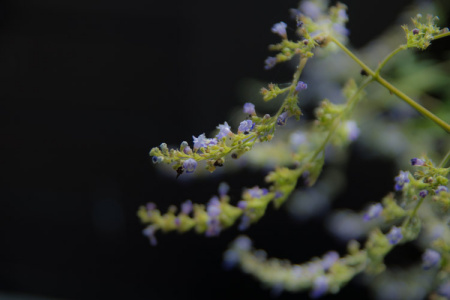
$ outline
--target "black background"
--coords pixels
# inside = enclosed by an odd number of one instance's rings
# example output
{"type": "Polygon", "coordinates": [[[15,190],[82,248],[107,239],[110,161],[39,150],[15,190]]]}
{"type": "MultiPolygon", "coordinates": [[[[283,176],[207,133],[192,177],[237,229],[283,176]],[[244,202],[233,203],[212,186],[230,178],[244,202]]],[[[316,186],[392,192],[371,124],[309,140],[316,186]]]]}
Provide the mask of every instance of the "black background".
{"type": "MultiPolygon", "coordinates": [[[[251,186],[261,182],[264,174],[246,170],[238,174],[188,184],[158,175],[148,156],[149,149],[162,143],[175,144],[212,129],[227,118],[231,109],[245,101],[238,97],[237,86],[244,77],[279,82],[289,79],[291,75],[263,71],[263,61],[268,56],[267,45],[278,40],[269,30],[274,23],[289,19],[288,8],[297,7],[297,1],[171,1],[161,2],[137,0],[63,1],[44,0],[32,2],[7,1],[0,4],[0,141],[1,145],[0,234],[0,294],[5,300],[17,294],[66,299],[270,299],[270,291],[261,288],[259,283],[238,271],[224,272],[221,267],[221,256],[228,243],[238,234],[236,229],[227,230],[218,238],[209,239],[190,233],[182,236],[177,234],[158,235],[159,245],[153,248],[141,234],[142,226],[136,216],[138,207],[152,200],[164,209],[170,204],[178,204],[188,198],[205,203],[214,192],[219,181],[226,180],[231,184],[233,195],[239,195],[241,186],[251,186]]],[[[343,252],[344,246],[334,241],[324,230],[321,222],[299,223],[287,216],[285,211],[270,209],[266,217],[248,231],[258,247],[266,249],[270,255],[301,262],[334,248],[343,252]]],[[[351,43],[358,48],[384,30],[410,1],[344,1],[349,7],[351,43]]],[[[355,170],[365,166],[392,175],[396,172],[387,161],[360,160],[356,154],[349,165],[350,185],[365,189],[372,188],[370,177],[362,182],[355,170]]],[[[369,292],[353,283],[333,299],[362,299],[369,292]]],[[[377,200],[392,187],[392,176],[376,180],[377,188],[366,201],[377,200]]],[[[336,207],[362,208],[363,204],[343,195],[336,207]]],[[[306,293],[281,295],[287,298],[308,298],[306,293]]],[[[354,189],[346,192],[348,196],[357,196],[359,191],[354,189]]]]}

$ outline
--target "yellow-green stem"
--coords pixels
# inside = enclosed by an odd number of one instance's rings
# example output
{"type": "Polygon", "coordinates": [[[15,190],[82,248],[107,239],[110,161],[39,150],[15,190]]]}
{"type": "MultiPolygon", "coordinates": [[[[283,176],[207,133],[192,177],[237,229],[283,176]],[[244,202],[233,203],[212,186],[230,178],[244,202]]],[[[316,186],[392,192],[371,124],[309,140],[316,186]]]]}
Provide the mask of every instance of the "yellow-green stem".
{"type": "Polygon", "coordinates": [[[411,106],[424,116],[434,122],[442,128],[448,133],[450,133],[450,125],[419,104],[411,98],[396,88],[388,82],[378,74],[377,74],[353,54],[350,50],[337,40],[333,37],[330,37],[331,40],[361,66],[365,72],[391,92],[411,106]]]}
{"type": "Polygon", "coordinates": [[[352,96],[349,100],[346,107],[342,113],[338,116],[337,116],[332,125],[332,126],[325,139],[322,143],[320,147],[315,151],[310,160],[311,161],[313,161],[324,149],[330,139],[338,127],[340,122],[340,119],[352,108],[353,108],[355,103],[358,98],[358,94],[363,91],[368,84],[373,80],[371,76],[364,81],[358,89],[352,96]]]}
{"type": "Polygon", "coordinates": [[[378,67],[375,71],[376,76],[378,76],[380,72],[380,71],[389,60],[395,55],[399,52],[408,48],[407,47],[406,45],[402,45],[400,46],[389,54],[390,55],[387,55],[385,59],[380,63],[378,67]]]}
{"type": "Polygon", "coordinates": [[[445,157],[444,157],[438,166],[438,168],[445,168],[445,167],[449,161],[450,159],[450,151],[448,152],[447,153],[445,157]]]}
{"type": "Polygon", "coordinates": [[[442,38],[449,36],[450,36],[450,31],[448,32],[447,32],[434,36],[433,39],[434,40],[442,38]]]}

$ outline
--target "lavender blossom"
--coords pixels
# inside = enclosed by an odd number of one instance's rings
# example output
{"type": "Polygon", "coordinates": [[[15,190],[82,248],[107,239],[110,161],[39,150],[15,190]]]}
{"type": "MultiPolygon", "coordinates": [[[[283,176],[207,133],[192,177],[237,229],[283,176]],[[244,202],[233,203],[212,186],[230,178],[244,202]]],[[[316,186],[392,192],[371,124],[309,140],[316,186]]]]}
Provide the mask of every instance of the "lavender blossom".
{"type": "Polygon", "coordinates": [[[402,233],[401,228],[394,226],[393,226],[389,233],[385,236],[388,238],[390,244],[394,245],[399,243],[400,241],[403,237],[402,233]]]}
{"type": "Polygon", "coordinates": [[[228,124],[227,122],[223,122],[225,123],[222,125],[217,126],[217,129],[219,129],[219,133],[216,136],[217,139],[220,140],[224,137],[225,137],[231,134],[231,128],[228,124]]]}
{"type": "Polygon", "coordinates": [[[422,258],[423,263],[422,265],[425,270],[427,270],[435,266],[440,262],[441,258],[441,257],[440,253],[434,250],[430,249],[425,249],[427,250],[423,253],[422,258]]]}
{"type": "Polygon", "coordinates": [[[224,253],[223,258],[223,268],[226,270],[230,270],[236,266],[239,261],[239,255],[236,251],[232,249],[229,249],[224,253]]]}
{"type": "Polygon", "coordinates": [[[197,161],[191,158],[190,158],[183,162],[183,169],[187,172],[185,173],[190,173],[194,172],[197,166],[197,161]]]}
{"type": "Polygon", "coordinates": [[[275,24],[274,24],[272,28],[271,29],[272,32],[279,35],[284,38],[287,38],[286,28],[287,26],[284,22],[280,22],[275,24]]]}
{"type": "Polygon", "coordinates": [[[206,148],[209,141],[205,136],[205,134],[203,133],[197,137],[193,136],[194,150],[196,150],[202,148],[206,148]]]}
{"type": "Polygon", "coordinates": [[[250,103],[245,103],[243,107],[243,110],[245,114],[254,115],[256,115],[255,106],[254,104],[250,103]]]}
{"type": "Polygon", "coordinates": [[[307,16],[314,20],[318,19],[321,14],[321,10],[319,6],[311,1],[302,1],[301,5],[300,6],[300,10],[307,16]]]}
{"type": "Polygon", "coordinates": [[[156,228],[155,226],[151,225],[147,227],[142,231],[143,233],[143,235],[147,236],[149,239],[150,243],[152,246],[156,246],[157,245],[157,241],[154,234],[155,234],[156,228]]]}
{"type": "Polygon", "coordinates": [[[242,231],[246,230],[250,226],[251,220],[249,216],[244,214],[241,218],[241,221],[238,227],[239,230],[242,231]]]}
{"type": "Polygon", "coordinates": [[[330,251],[325,254],[322,259],[322,266],[325,271],[328,271],[334,263],[336,263],[339,259],[339,254],[335,251],[330,251]]]}
{"type": "Polygon", "coordinates": [[[383,210],[383,206],[379,203],[378,203],[369,207],[368,211],[364,214],[363,219],[366,222],[376,218],[380,216],[383,210]]]}
{"type": "Polygon", "coordinates": [[[318,298],[322,296],[327,292],[328,288],[328,280],[326,276],[318,276],[314,281],[313,285],[313,289],[310,294],[310,297],[313,298],[318,298]]]}
{"type": "Polygon", "coordinates": [[[254,128],[254,123],[250,120],[245,120],[241,122],[239,127],[238,130],[240,132],[248,133],[249,132],[254,128]]]}
{"type": "Polygon", "coordinates": [[[268,70],[272,68],[276,65],[277,61],[277,58],[275,57],[268,57],[265,61],[265,65],[264,69],[268,70]]]}
{"type": "Polygon", "coordinates": [[[347,132],[347,136],[350,141],[353,141],[357,139],[360,133],[360,131],[358,127],[356,122],[352,120],[345,122],[345,127],[347,132]]]}
{"type": "Polygon", "coordinates": [[[425,161],[421,159],[417,158],[413,158],[412,160],[411,158],[411,165],[416,166],[423,166],[425,165],[425,161]]]}
{"type": "Polygon", "coordinates": [[[207,205],[207,213],[210,218],[214,218],[219,216],[221,211],[221,205],[220,201],[217,196],[215,196],[211,198],[207,205]]]}
{"type": "Polygon", "coordinates": [[[295,90],[297,93],[303,90],[306,90],[308,86],[307,85],[307,84],[302,81],[299,81],[297,84],[296,88],[295,89],[295,90]]]}
{"type": "Polygon", "coordinates": [[[440,187],[439,185],[435,191],[436,194],[439,194],[441,192],[448,192],[448,188],[446,186],[440,185],[440,187]]]}
{"type": "Polygon", "coordinates": [[[246,236],[240,235],[233,243],[233,248],[235,248],[242,251],[246,251],[250,250],[252,245],[252,241],[246,236]]]}
{"type": "Polygon", "coordinates": [[[424,198],[428,195],[428,191],[426,190],[422,190],[419,192],[419,196],[423,198],[424,198]]]}
{"type": "Polygon", "coordinates": [[[286,111],[282,113],[278,116],[277,121],[277,125],[282,126],[286,124],[286,120],[288,116],[288,114],[286,111]]]}
{"type": "Polygon", "coordinates": [[[265,188],[262,189],[257,186],[254,187],[250,189],[247,189],[247,191],[252,198],[260,198],[268,193],[268,190],[265,188]]]}
{"type": "Polygon", "coordinates": [[[399,175],[396,177],[395,178],[396,183],[395,185],[395,189],[396,191],[400,191],[402,190],[405,183],[409,183],[410,182],[408,176],[408,172],[400,171],[399,175]]]}
{"type": "Polygon", "coordinates": [[[181,205],[181,212],[182,214],[186,214],[187,215],[191,213],[193,209],[193,205],[191,200],[188,200],[184,202],[181,205]]]}
{"type": "Polygon", "coordinates": [[[227,195],[228,192],[230,188],[228,184],[225,182],[221,182],[218,187],[218,192],[220,197],[222,197],[226,195],[227,195]]]}
{"type": "Polygon", "coordinates": [[[241,209],[241,210],[245,210],[247,208],[248,204],[248,202],[243,200],[242,200],[237,203],[237,207],[241,209]]]}

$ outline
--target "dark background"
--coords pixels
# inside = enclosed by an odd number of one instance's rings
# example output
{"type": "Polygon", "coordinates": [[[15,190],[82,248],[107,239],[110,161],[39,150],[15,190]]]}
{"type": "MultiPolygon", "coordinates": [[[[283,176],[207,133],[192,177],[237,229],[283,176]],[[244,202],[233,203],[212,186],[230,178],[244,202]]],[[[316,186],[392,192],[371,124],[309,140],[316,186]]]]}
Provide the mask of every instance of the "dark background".
{"type": "MultiPolygon", "coordinates": [[[[224,272],[221,267],[221,257],[228,244],[238,233],[236,229],[227,230],[218,238],[209,239],[191,233],[181,236],[177,234],[158,235],[159,245],[153,248],[141,234],[142,226],[136,216],[138,207],[152,200],[164,209],[170,204],[178,204],[189,198],[197,202],[206,202],[223,179],[230,183],[233,195],[239,195],[241,186],[252,186],[261,182],[264,174],[248,170],[220,178],[216,177],[188,184],[158,175],[148,156],[150,148],[164,142],[175,144],[212,129],[227,118],[231,109],[243,102],[238,95],[237,86],[244,77],[283,83],[292,75],[263,71],[263,60],[268,56],[267,45],[278,40],[269,30],[274,23],[289,19],[288,8],[297,7],[297,1],[241,1],[237,2],[124,0],[72,1],[43,0],[34,2],[5,1],[0,4],[0,139],[1,146],[0,231],[0,299],[35,299],[16,295],[40,296],[44,298],[71,299],[270,299],[270,291],[261,288],[259,283],[238,271],[224,272]]],[[[343,252],[344,246],[334,242],[318,220],[303,224],[286,216],[286,211],[269,209],[268,215],[248,231],[258,247],[266,249],[270,255],[301,262],[334,248],[343,252]]],[[[392,23],[401,9],[412,1],[348,1],[352,45],[362,46],[392,23]]],[[[357,169],[365,166],[395,173],[388,161],[362,160],[355,154],[349,166],[350,185],[371,189],[370,180],[358,182],[357,169]]],[[[366,290],[353,283],[332,299],[360,299],[367,296],[366,290]]],[[[384,189],[380,187],[367,201],[376,201],[392,187],[392,177],[386,176],[384,189]]],[[[338,202],[335,207],[362,208],[363,203],[338,202]]],[[[302,293],[282,297],[297,299],[308,296],[302,293]]]]}

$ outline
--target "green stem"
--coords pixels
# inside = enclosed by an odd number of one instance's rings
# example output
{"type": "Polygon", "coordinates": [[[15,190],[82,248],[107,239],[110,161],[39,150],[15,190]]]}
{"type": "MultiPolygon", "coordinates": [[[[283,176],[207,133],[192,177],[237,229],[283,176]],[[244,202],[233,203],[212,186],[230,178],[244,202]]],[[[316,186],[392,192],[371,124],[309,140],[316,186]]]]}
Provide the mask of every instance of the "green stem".
{"type": "Polygon", "coordinates": [[[433,39],[434,40],[442,38],[449,36],[450,36],[450,31],[445,33],[444,33],[434,36],[433,39]]]}
{"type": "Polygon", "coordinates": [[[332,41],[360,65],[367,74],[373,77],[374,81],[375,80],[386,88],[391,92],[411,106],[424,116],[434,122],[442,128],[448,133],[450,133],[450,125],[419,104],[411,98],[396,88],[375,72],[366,65],[359,59],[347,48],[341,43],[337,40],[334,37],[330,36],[331,41],[332,41]]]}
{"type": "Polygon", "coordinates": [[[406,45],[402,45],[400,46],[389,54],[379,65],[377,69],[375,71],[376,76],[379,76],[380,71],[389,60],[395,55],[399,52],[408,48],[407,47],[406,45]]]}
{"type": "Polygon", "coordinates": [[[445,167],[450,160],[450,150],[442,160],[438,166],[438,168],[445,168],[445,167]]]}
{"type": "Polygon", "coordinates": [[[374,80],[371,76],[364,81],[358,89],[352,96],[349,100],[346,107],[345,108],[339,116],[337,116],[333,123],[333,124],[325,139],[322,143],[320,147],[315,151],[310,160],[310,162],[314,160],[324,149],[330,139],[338,127],[340,122],[341,117],[345,115],[353,108],[355,104],[358,99],[358,94],[365,89],[365,87],[374,80]]]}
{"type": "Polygon", "coordinates": [[[278,117],[283,111],[286,103],[295,91],[295,88],[298,81],[308,59],[307,57],[300,55],[300,61],[296,71],[293,76],[293,79],[291,85],[285,89],[289,89],[289,92],[285,99],[283,103],[280,107],[277,113],[274,117],[275,121],[276,121],[278,117]]]}

